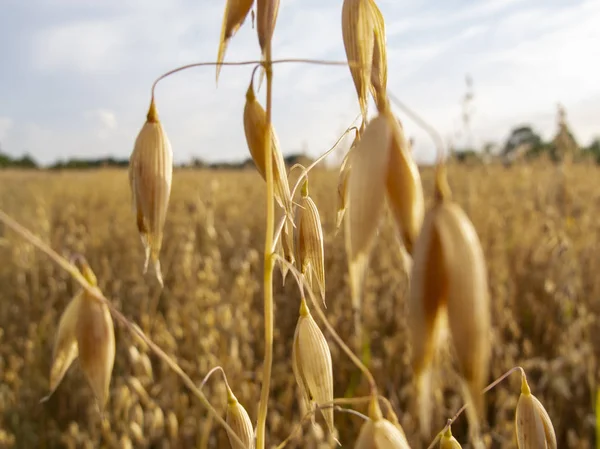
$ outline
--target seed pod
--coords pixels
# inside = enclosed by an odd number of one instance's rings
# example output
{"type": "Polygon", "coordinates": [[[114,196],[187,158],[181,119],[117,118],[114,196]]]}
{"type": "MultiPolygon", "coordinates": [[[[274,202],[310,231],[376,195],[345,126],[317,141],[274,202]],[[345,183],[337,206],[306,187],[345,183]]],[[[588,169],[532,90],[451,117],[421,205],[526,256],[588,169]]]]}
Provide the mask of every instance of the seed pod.
{"type": "Polygon", "coordinates": [[[372,12],[374,32],[374,42],[372,64],[370,88],[373,98],[379,111],[382,112],[386,107],[387,101],[387,50],[386,45],[385,22],[381,13],[374,0],[369,0],[369,5],[372,12]]]}
{"type": "Polygon", "coordinates": [[[255,0],[227,0],[225,8],[221,30],[221,34],[219,42],[219,46],[217,59],[216,76],[217,82],[219,76],[220,70],[222,66],[220,65],[223,61],[226,50],[229,40],[233,37],[244,22],[255,0]]]}
{"type": "MultiPolygon", "coordinates": [[[[266,112],[257,100],[255,96],[252,84],[248,88],[246,95],[246,102],[244,110],[244,127],[247,143],[253,160],[261,176],[266,180],[265,136],[267,123],[266,112]]],[[[292,217],[292,201],[287,177],[285,164],[275,132],[271,124],[271,141],[272,163],[275,197],[278,203],[286,212],[289,217],[292,217]]]]}
{"type": "MultiPolygon", "coordinates": [[[[246,410],[238,401],[231,390],[228,387],[228,401],[226,417],[226,422],[233,430],[235,434],[244,444],[244,448],[249,449],[254,449],[254,432],[251,420],[246,410]]],[[[239,444],[232,435],[230,430],[227,428],[228,439],[233,449],[240,449],[239,444]]]]}
{"type": "Polygon", "coordinates": [[[76,333],[79,351],[80,365],[92,389],[101,412],[102,412],[108,399],[111,377],[115,356],[115,340],[113,322],[107,306],[84,292],[79,308],[79,314],[76,329],[76,333]]]}
{"type": "Polygon", "coordinates": [[[139,233],[146,253],[143,273],[146,273],[150,258],[158,281],[162,287],[163,282],[159,258],[163,237],[163,229],[165,224],[171,190],[173,163],[173,156],[170,142],[159,119],[153,97],[152,99],[146,122],[137,136],[129,164],[129,178],[133,201],[134,210],[136,214],[139,233]]]}
{"type": "Polygon", "coordinates": [[[440,163],[436,176],[436,202],[425,218],[422,230],[415,244],[413,265],[411,275],[408,318],[413,354],[413,363],[421,407],[421,428],[425,435],[429,433],[430,404],[426,397],[429,386],[429,373],[433,355],[443,342],[439,335],[447,320],[461,375],[468,387],[465,392],[467,402],[474,404],[467,411],[472,429],[478,429],[478,419],[483,413],[483,396],[481,392],[487,379],[490,350],[490,315],[486,268],[482,248],[473,225],[459,206],[451,201],[444,169],[440,163]]]}
{"type": "Polygon", "coordinates": [[[371,82],[371,77],[374,48],[374,24],[373,9],[368,0],[344,0],[342,8],[342,31],[345,50],[350,70],[358,96],[361,112],[363,117],[363,121],[367,121],[367,97],[371,82]]]}
{"type": "Polygon", "coordinates": [[[409,254],[412,254],[412,249],[421,229],[425,212],[424,198],[421,180],[418,168],[408,148],[408,144],[401,125],[389,111],[387,115],[392,132],[392,137],[386,181],[386,187],[388,203],[391,209],[403,243],[409,254]]]}
{"type": "Polygon", "coordinates": [[[355,444],[355,449],[410,449],[405,435],[401,427],[396,426],[386,419],[383,418],[379,406],[376,401],[372,401],[369,414],[370,418],[362,426],[355,444]]]}
{"type": "Polygon", "coordinates": [[[82,292],[80,292],[70,301],[62,315],[59,323],[58,330],[54,345],[52,360],[52,365],[50,375],[50,392],[41,402],[45,402],[54,392],[64,377],[73,361],[78,357],[78,348],[76,336],[76,331],[77,321],[79,314],[79,307],[82,299],[82,292]]]}
{"type": "MultiPolygon", "coordinates": [[[[333,402],[333,380],[331,355],[327,341],[309,311],[306,302],[303,297],[300,309],[300,316],[296,327],[293,344],[292,361],[293,370],[296,380],[305,399],[308,410],[312,410],[312,404],[323,405],[333,402]]],[[[327,408],[321,411],[331,434],[335,432],[333,408],[327,408]]]]}
{"type": "Polygon", "coordinates": [[[452,434],[450,426],[448,426],[442,435],[440,439],[440,444],[439,449],[462,449],[460,444],[455,438],[452,434]]]}
{"type": "Polygon", "coordinates": [[[557,449],[557,443],[554,429],[552,423],[548,414],[544,407],[536,397],[532,395],[524,373],[522,373],[522,380],[521,393],[517,405],[515,417],[515,421],[518,449],[557,449]]]}
{"type": "Polygon", "coordinates": [[[267,44],[271,42],[275,27],[278,14],[279,4],[279,0],[257,0],[256,18],[258,39],[262,54],[265,55],[267,44]]]}
{"type": "Polygon", "coordinates": [[[352,151],[350,163],[353,167],[349,175],[348,184],[348,209],[345,221],[345,231],[346,251],[348,257],[353,307],[355,311],[355,316],[359,316],[364,281],[370,253],[378,226],[385,199],[385,181],[387,173],[391,135],[391,131],[388,121],[384,115],[377,115],[367,126],[358,144],[352,151]]]}
{"type": "Polygon", "coordinates": [[[318,210],[314,202],[308,195],[307,181],[305,183],[302,190],[302,203],[298,210],[297,224],[298,223],[296,248],[298,252],[297,256],[300,266],[302,274],[309,274],[308,279],[312,279],[313,274],[316,279],[322,299],[325,305],[325,281],[324,258],[323,235],[321,222],[318,210]]]}

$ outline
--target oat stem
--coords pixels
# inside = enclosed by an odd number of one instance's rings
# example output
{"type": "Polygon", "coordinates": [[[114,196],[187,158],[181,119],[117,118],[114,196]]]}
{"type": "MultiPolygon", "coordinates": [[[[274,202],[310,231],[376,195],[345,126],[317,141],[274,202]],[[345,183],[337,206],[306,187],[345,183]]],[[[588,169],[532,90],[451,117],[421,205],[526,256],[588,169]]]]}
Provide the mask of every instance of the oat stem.
{"type": "Polygon", "coordinates": [[[209,411],[213,414],[222,426],[234,433],[234,439],[239,446],[245,448],[244,444],[227,423],[218,413],[201,390],[197,387],[193,381],[181,368],[177,363],[158,346],[136,325],[127,319],[103,294],[99,289],[91,286],[77,268],[64,258],[57,253],[39,238],[0,209],[0,222],[2,222],[26,240],[48,256],[56,263],[67,272],[88,292],[93,299],[107,306],[113,317],[131,333],[136,335],[165,363],[180,377],[183,382],[209,411]]]}
{"type": "Polygon", "coordinates": [[[266,196],[267,210],[264,255],[264,271],[263,275],[265,344],[264,350],[263,373],[260,400],[258,407],[258,412],[256,434],[256,449],[265,449],[266,437],[266,424],[271,376],[273,352],[273,329],[274,325],[273,296],[273,276],[274,260],[272,251],[274,228],[274,183],[272,167],[272,141],[271,137],[272,107],[272,85],[273,77],[271,55],[271,40],[266,43],[264,68],[265,66],[267,84],[266,105],[265,150],[265,164],[267,191],[266,196]]]}

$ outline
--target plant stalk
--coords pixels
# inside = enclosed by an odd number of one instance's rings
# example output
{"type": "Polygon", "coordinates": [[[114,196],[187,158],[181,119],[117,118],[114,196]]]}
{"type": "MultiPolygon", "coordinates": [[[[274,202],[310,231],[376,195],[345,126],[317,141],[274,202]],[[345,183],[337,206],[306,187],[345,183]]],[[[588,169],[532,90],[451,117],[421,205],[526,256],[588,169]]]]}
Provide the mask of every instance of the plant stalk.
{"type": "Polygon", "coordinates": [[[263,372],[261,392],[258,413],[256,435],[256,449],[265,449],[266,437],[266,429],[265,429],[270,391],[270,387],[273,353],[273,329],[274,325],[273,296],[273,275],[274,261],[272,254],[275,215],[274,206],[274,189],[271,130],[272,114],[272,83],[271,44],[270,39],[265,48],[265,65],[267,87],[266,102],[265,157],[265,164],[267,191],[267,213],[265,238],[263,283],[264,297],[264,321],[265,331],[263,372]]]}

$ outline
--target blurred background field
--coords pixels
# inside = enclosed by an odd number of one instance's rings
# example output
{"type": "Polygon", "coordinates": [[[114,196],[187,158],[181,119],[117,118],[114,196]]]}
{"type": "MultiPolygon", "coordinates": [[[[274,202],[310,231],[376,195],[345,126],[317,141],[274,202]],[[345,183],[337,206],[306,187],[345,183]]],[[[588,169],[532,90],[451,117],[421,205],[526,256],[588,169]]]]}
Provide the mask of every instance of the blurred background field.
{"type": "MultiPolygon", "coordinates": [[[[136,230],[125,170],[32,172],[0,171],[0,207],[65,256],[80,252],[88,259],[106,296],[182,366],[197,384],[214,365],[223,365],[235,393],[255,421],[259,394],[263,347],[262,294],[262,252],[264,240],[264,184],[254,170],[176,169],[162,255],[165,288],[161,291],[152,275],[142,276],[143,250],[136,230]]],[[[534,394],[543,402],[553,420],[560,448],[591,448],[595,445],[600,323],[600,224],[597,213],[600,207],[600,168],[589,163],[562,167],[540,161],[529,165],[449,165],[449,178],[454,196],[472,220],[481,238],[488,266],[493,311],[494,339],[490,381],[517,364],[524,367],[534,394]]],[[[52,398],[43,405],[38,401],[47,394],[52,345],[61,313],[78,288],[69,276],[26,242],[0,225],[0,448],[55,448],[130,447],[150,448],[227,447],[226,434],[172,372],[116,324],[117,354],[105,420],[99,418],[89,389],[75,363],[52,398]]],[[[405,315],[406,277],[389,215],[382,226],[368,276],[363,320],[370,340],[371,368],[383,393],[390,400],[414,448],[426,447],[429,441],[419,441],[405,315]]],[[[275,356],[268,428],[269,446],[280,443],[294,428],[302,415],[290,360],[291,346],[299,305],[298,291],[290,276],[284,288],[276,270],[275,356]]],[[[352,323],[343,235],[335,233],[337,172],[322,169],[311,175],[311,192],[320,211],[324,229],[328,318],[344,339],[351,343],[352,323]]],[[[521,381],[516,373],[487,395],[486,438],[492,448],[515,448],[513,419],[521,381]]],[[[350,388],[355,396],[366,394],[365,385],[356,384],[356,370],[331,339],[336,397],[344,396],[350,388]]],[[[437,429],[462,405],[455,391],[441,390],[433,419],[437,429]]],[[[335,447],[325,434],[304,425],[302,438],[295,438],[288,447],[320,448],[335,447]]],[[[355,440],[361,418],[337,413],[336,422],[342,444],[355,440]]],[[[218,374],[207,383],[208,398],[223,412],[227,397],[218,374]]],[[[465,442],[466,419],[462,416],[452,428],[456,437],[465,442]]],[[[424,193],[431,198],[432,170],[423,168],[424,193]]]]}

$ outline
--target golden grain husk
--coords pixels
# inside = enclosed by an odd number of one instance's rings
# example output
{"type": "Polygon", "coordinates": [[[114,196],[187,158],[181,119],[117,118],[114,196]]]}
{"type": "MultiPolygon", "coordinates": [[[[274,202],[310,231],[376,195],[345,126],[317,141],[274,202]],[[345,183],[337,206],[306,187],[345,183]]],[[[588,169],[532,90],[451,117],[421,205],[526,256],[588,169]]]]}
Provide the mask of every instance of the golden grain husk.
{"type": "Polygon", "coordinates": [[[308,195],[308,191],[303,188],[302,202],[298,209],[296,241],[297,257],[302,274],[307,274],[310,272],[308,279],[312,279],[312,275],[316,279],[321,297],[325,305],[325,282],[324,253],[323,234],[321,222],[318,210],[313,200],[308,195]]]}
{"type": "MultiPolygon", "coordinates": [[[[312,410],[312,403],[319,405],[330,404],[333,400],[333,378],[331,354],[326,339],[308,309],[306,302],[303,297],[300,309],[300,315],[296,328],[293,342],[292,359],[292,366],[295,377],[306,403],[308,409],[312,410]]],[[[331,434],[335,432],[333,407],[320,409],[331,434]]]]}
{"type": "MultiPolygon", "coordinates": [[[[252,423],[248,414],[244,407],[239,402],[232,392],[228,388],[228,402],[226,416],[226,422],[241,441],[246,449],[254,449],[255,445],[254,440],[254,431],[252,423]]],[[[229,429],[227,429],[228,438],[232,449],[240,449],[239,443],[237,443],[234,437],[229,429]]]]}
{"type": "Polygon", "coordinates": [[[517,405],[515,416],[515,424],[518,448],[521,449],[557,449],[557,444],[556,437],[553,425],[547,412],[541,403],[536,397],[532,395],[524,373],[522,373],[522,380],[521,393],[517,405]]]}
{"type": "Polygon", "coordinates": [[[58,330],[53,349],[52,363],[50,375],[50,391],[47,397],[42,400],[46,400],[56,389],[64,377],[69,368],[78,355],[78,348],[76,334],[77,321],[79,314],[79,306],[82,300],[83,293],[80,292],[70,301],[62,315],[59,323],[58,330]]]}
{"type": "Polygon", "coordinates": [[[271,42],[273,35],[278,15],[279,6],[280,0],[257,0],[256,15],[256,22],[258,38],[263,57],[265,55],[267,44],[271,42]]]}
{"type": "Polygon", "coordinates": [[[374,42],[371,73],[370,86],[371,93],[378,109],[381,113],[387,106],[387,52],[385,26],[385,22],[382,14],[374,0],[369,0],[369,5],[372,12],[374,33],[374,42]]]}
{"type": "Polygon", "coordinates": [[[374,10],[371,5],[369,0],[344,0],[342,8],[342,31],[344,46],[351,74],[357,93],[363,121],[367,120],[367,98],[371,83],[371,77],[374,48],[374,10]]]}
{"type": "Polygon", "coordinates": [[[144,267],[144,273],[146,273],[149,261],[152,260],[156,277],[159,283],[163,286],[163,281],[159,258],[163,237],[163,231],[166,219],[170,196],[172,180],[173,156],[170,142],[158,117],[154,99],[152,99],[146,122],[138,134],[129,163],[129,180],[138,229],[146,253],[144,267]]]}
{"type": "Polygon", "coordinates": [[[409,150],[409,146],[400,122],[389,112],[385,112],[392,131],[392,136],[386,180],[386,190],[388,203],[392,212],[402,241],[408,253],[412,254],[413,247],[422,226],[425,213],[425,205],[421,179],[419,170],[409,150]]]}
{"type": "Polygon", "coordinates": [[[108,400],[110,381],[115,358],[115,339],[113,321],[107,306],[85,292],[79,307],[79,314],[76,328],[80,365],[88,382],[91,387],[100,409],[102,412],[108,400]]]}
{"type": "MultiPolygon", "coordinates": [[[[247,144],[252,158],[261,176],[266,180],[265,134],[266,134],[267,121],[266,112],[257,100],[255,96],[252,83],[247,90],[243,121],[247,144]]],[[[271,141],[272,163],[275,197],[278,203],[285,211],[288,216],[293,220],[292,209],[292,201],[286,171],[285,163],[280,148],[278,139],[271,124],[271,141]]]]}
{"type": "Polygon", "coordinates": [[[216,80],[218,81],[221,68],[221,63],[223,62],[226,50],[229,40],[233,37],[244,22],[255,0],[227,0],[224,13],[218,51],[216,73],[216,80]]]}
{"type": "Polygon", "coordinates": [[[387,175],[391,134],[391,129],[385,115],[379,115],[369,122],[359,142],[352,152],[350,163],[352,167],[348,181],[348,206],[345,221],[345,240],[349,266],[353,307],[359,311],[363,290],[363,286],[370,253],[378,226],[385,199],[385,180],[387,175]]]}
{"type": "MultiPolygon", "coordinates": [[[[487,381],[490,354],[490,309],[486,267],[482,248],[473,225],[459,206],[447,198],[447,194],[438,193],[436,202],[425,218],[421,232],[415,244],[410,286],[408,321],[412,344],[413,362],[421,405],[421,427],[424,433],[429,433],[429,400],[424,396],[428,393],[430,368],[435,353],[444,342],[439,337],[443,327],[448,327],[451,335],[452,347],[457,356],[460,373],[466,384],[464,391],[467,402],[474,404],[467,410],[472,429],[478,429],[478,417],[482,417],[484,404],[481,392],[487,381]]],[[[444,169],[439,166],[436,178],[436,191],[441,192],[447,187],[444,169]]]]}

